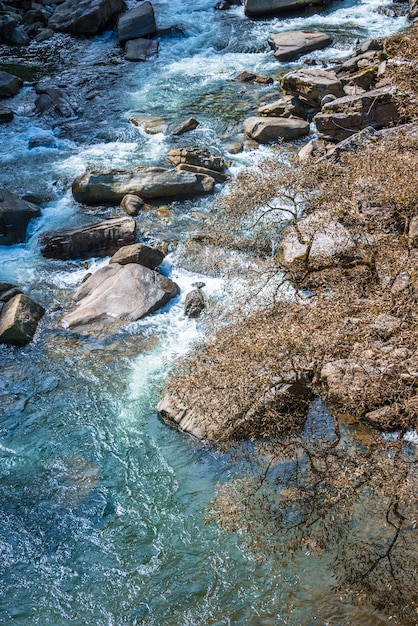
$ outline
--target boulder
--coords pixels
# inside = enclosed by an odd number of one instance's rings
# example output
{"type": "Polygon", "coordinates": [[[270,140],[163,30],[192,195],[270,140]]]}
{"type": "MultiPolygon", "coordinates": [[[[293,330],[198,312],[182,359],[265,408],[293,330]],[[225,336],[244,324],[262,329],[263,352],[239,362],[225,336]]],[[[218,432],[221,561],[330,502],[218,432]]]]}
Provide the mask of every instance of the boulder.
{"type": "Polygon", "coordinates": [[[73,298],[77,303],[76,308],[62,318],[62,326],[72,329],[80,329],[86,325],[113,326],[114,322],[133,322],[159,309],[180,292],[178,286],[168,278],[144,266],[132,263],[124,265],[114,263],[103,267],[90,276],[80,287],[73,298]]]}
{"type": "Polygon", "coordinates": [[[135,263],[141,265],[150,269],[154,269],[160,265],[165,257],[164,253],[157,249],[151,247],[144,244],[137,243],[121,247],[112,257],[108,263],[117,263],[121,265],[125,265],[129,263],[135,263]]]}
{"type": "Polygon", "coordinates": [[[227,168],[227,164],[224,159],[220,156],[215,155],[205,148],[193,147],[188,147],[184,148],[177,148],[170,151],[167,156],[167,160],[176,166],[183,163],[221,172],[224,172],[227,168]]]}
{"type": "Polygon", "coordinates": [[[332,44],[333,38],[326,33],[317,31],[301,30],[293,30],[271,35],[268,40],[270,47],[275,50],[274,56],[280,61],[290,61],[303,54],[316,50],[322,49],[332,44]]]}
{"type": "Polygon", "coordinates": [[[2,291],[0,287],[0,302],[5,303],[7,302],[19,294],[22,293],[20,289],[15,286],[13,286],[7,290],[3,291],[2,291]]]}
{"type": "Polygon", "coordinates": [[[119,18],[117,27],[118,31],[118,36],[120,43],[124,43],[129,40],[143,38],[156,33],[157,28],[155,20],[153,5],[148,1],[146,1],[124,14],[119,18]]]}
{"type": "Polygon", "coordinates": [[[66,0],[56,8],[48,23],[48,27],[53,30],[77,34],[94,34],[100,31],[113,19],[120,13],[123,8],[124,4],[123,0],[66,0]]]}
{"type": "Polygon", "coordinates": [[[244,132],[259,143],[267,143],[281,139],[288,141],[296,139],[309,134],[309,124],[307,121],[297,118],[258,117],[251,117],[244,120],[244,132]]]}
{"type": "Polygon", "coordinates": [[[40,216],[40,209],[36,205],[19,198],[18,196],[3,189],[0,189],[0,245],[15,245],[13,244],[24,242],[26,235],[27,226],[31,219],[35,218],[40,216]]]}
{"type": "Polygon", "coordinates": [[[418,0],[409,0],[409,18],[412,19],[416,19],[418,16],[418,0]]]}
{"type": "Polygon", "coordinates": [[[184,171],[160,167],[143,167],[130,170],[88,170],[74,181],[72,187],[73,196],[78,202],[93,205],[108,203],[109,204],[120,203],[126,194],[133,194],[145,198],[154,198],[184,196],[189,196],[213,192],[215,181],[211,177],[184,171]]]}
{"type": "Polygon", "coordinates": [[[167,128],[167,124],[165,120],[161,118],[150,116],[138,116],[130,119],[131,123],[140,128],[146,133],[152,135],[166,132],[167,128]]]}
{"type": "Polygon", "coordinates": [[[133,194],[126,194],[122,199],[120,206],[125,213],[130,216],[136,216],[144,206],[144,201],[140,197],[133,194]]]}
{"type": "Polygon", "coordinates": [[[65,92],[59,88],[44,88],[39,85],[35,88],[38,95],[35,101],[35,115],[49,115],[52,119],[73,118],[78,115],[78,111],[65,92]]]}
{"type": "Polygon", "coordinates": [[[205,307],[205,300],[200,288],[196,288],[187,294],[185,301],[184,310],[185,316],[191,318],[198,318],[205,307]]]}
{"type": "Polygon", "coordinates": [[[395,100],[395,89],[391,86],[382,87],[365,93],[339,98],[324,105],[321,112],[314,117],[314,121],[317,127],[319,137],[327,140],[339,142],[349,137],[359,131],[369,126],[375,129],[383,128],[397,122],[399,118],[399,114],[395,100]]]}
{"type": "Polygon", "coordinates": [[[46,233],[41,238],[41,252],[44,257],[66,260],[71,259],[82,259],[92,257],[102,257],[112,255],[121,247],[135,242],[136,223],[132,217],[123,217],[100,222],[75,229],[46,233]]]}
{"type": "Polygon", "coordinates": [[[278,253],[279,260],[287,269],[296,271],[302,268],[321,269],[342,263],[349,263],[358,257],[358,251],[355,243],[349,231],[339,222],[331,221],[317,214],[313,214],[284,229],[278,253]]]}
{"type": "Polygon", "coordinates": [[[258,17],[263,15],[276,14],[297,10],[301,10],[314,5],[324,5],[324,0],[245,0],[244,10],[246,15],[249,17],[258,17]]]}
{"type": "Polygon", "coordinates": [[[7,123],[12,121],[14,117],[14,114],[12,110],[2,107],[0,109],[0,123],[7,123]]]}
{"type": "Polygon", "coordinates": [[[157,56],[158,55],[159,45],[158,41],[142,38],[137,38],[139,39],[128,40],[125,45],[125,56],[127,60],[132,61],[146,61],[157,56]]]}
{"type": "Polygon", "coordinates": [[[18,346],[23,346],[30,342],[34,335],[39,321],[46,311],[42,307],[23,294],[17,294],[4,305],[0,315],[0,343],[18,346]]]}
{"type": "Polygon", "coordinates": [[[241,82],[249,83],[266,84],[271,84],[275,81],[270,76],[261,75],[247,70],[243,70],[235,79],[241,82]]]}
{"type": "Polygon", "coordinates": [[[338,98],[345,96],[343,85],[334,72],[315,68],[301,69],[285,74],[280,81],[283,92],[303,98],[311,105],[320,109],[322,98],[330,93],[338,98]]]}
{"type": "Polygon", "coordinates": [[[19,92],[23,85],[23,81],[18,77],[14,75],[4,71],[0,71],[0,97],[12,97],[19,92]]]}
{"type": "Polygon", "coordinates": [[[293,96],[284,96],[278,100],[260,106],[257,112],[258,116],[277,117],[296,117],[305,118],[308,110],[306,106],[297,98],[293,96]]]}
{"type": "Polygon", "coordinates": [[[191,117],[186,120],[177,126],[171,131],[171,135],[178,136],[179,136],[185,133],[193,130],[196,129],[199,124],[199,123],[195,118],[191,117]]]}

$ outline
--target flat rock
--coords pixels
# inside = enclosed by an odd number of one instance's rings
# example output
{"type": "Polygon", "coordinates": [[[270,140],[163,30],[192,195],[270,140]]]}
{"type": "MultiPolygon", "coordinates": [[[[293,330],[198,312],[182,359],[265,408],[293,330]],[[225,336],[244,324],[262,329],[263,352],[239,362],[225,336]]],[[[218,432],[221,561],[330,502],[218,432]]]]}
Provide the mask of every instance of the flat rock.
{"type": "Polygon", "coordinates": [[[213,192],[215,181],[210,177],[195,173],[160,167],[142,167],[129,170],[89,170],[74,180],[72,187],[73,196],[78,202],[90,205],[120,203],[126,194],[133,194],[145,198],[154,198],[188,196],[203,194],[213,192]]]}
{"type": "Polygon", "coordinates": [[[386,127],[397,122],[399,118],[398,109],[395,100],[395,91],[392,85],[356,95],[342,97],[324,105],[321,112],[314,117],[314,121],[317,127],[319,137],[326,140],[339,142],[367,127],[378,129],[386,127]]]}
{"type": "Polygon", "coordinates": [[[125,56],[127,60],[132,61],[146,61],[150,59],[155,58],[158,54],[159,46],[159,42],[155,40],[148,39],[142,38],[137,38],[139,39],[128,40],[125,45],[125,56]]]}
{"type": "Polygon", "coordinates": [[[304,98],[308,103],[317,108],[320,108],[323,97],[329,94],[334,95],[337,99],[345,96],[343,85],[334,72],[316,68],[306,69],[302,68],[293,72],[289,72],[283,76],[280,82],[284,92],[295,96],[304,98]]]}
{"type": "Polygon", "coordinates": [[[148,134],[152,135],[166,132],[167,128],[167,124],[164,119],[152,116],[137,116],[130,119],[130,122],[141,129],[148,134]]]}
{"type": "Polygon", "coordinates": [[[145,1],[138,6],[124,14],[119,18],[117,27],[118,31],[118,36],[120,43],[124,43],[127,41],[146,37],[155,34],[157,30],[153,6],[151,2],[145,1]]]}
{"type": "Polygon", "coordinates": [[[317,31],[301,30],[294,30],[271,35],[268,40],[270,47],[275,50],[274,56],[280,61],[290,61],[301,55],[315,50],[322,49],[332,44],[333,38],[326,33],[317,31]]]}
{"type": "Polygon", "coordinates": [[[259,117],[251,117],[244,120],[244,132],[259,143],[267,143],[281,139],[288,141],[307,135],[310,127],[308,122],[304,120],[296,118],[259,117]]]}
{"type": "Polygon", "coordinates": [[[92,325],[104,328],[108,326],[114,326],[115,322],[132,322],[156,311],[179,293],[179,287],[168,278],[156,272],[141,265],[131,263],[124,265],[114,263],[103,267],[90,276],[80,287],[74,296],[74,300],[78,303],[74,310],[63,317],[61,323],[65,328],[76,329],[92,325]]]}
{"type": "Polygon", "coordinates": [[[77,34],[94,34],[100,31],[114,18],[120,13],[123,8],[124,4],[123,0],[66,0],[56,8],[48,23],[48,27],[53,30],[77,34]]]}
{"type": "Polygon", "coordinates": [[[244,10],[246,15],[250,17],[258,17],[264,15],[275,14],[304,9],[313,5],[322,5],[325,3],[321,0],[245,0],[244,10]]]}
{"type": "Polygon", "coordinates": [[[18,196],[4,189],[0,189],[0,245],[13,245],[17,243],[21,243],[25,241],[27,227],[31,219],[35,218],[40,216],[40,209],[36,205],[19,198],[18,196]]]}
{"type": "Polygon", "coordinates": [[[131,216],[104,221],[75,229],[46,233],[41,238],[41,252],[44,257],[62,259],[62,260],[109,256],[113,254],[121,247],[135,242],[136,222],[131,216]]]}
{"type": "Polygon", "coordinates": [[[27,296],[23,294],[17,294],[6,303],[1,311],[0,318],[0,343],[18,346],[23,346],[30,342],[35,334],[38,323],[45,312],[44,308],[33,301],[27,296]]]}
{"type": "Polygon", "coordinates": [[[275,81],[270,76],[261,75],[247,70],[243,70],[238,76],[234,79],[241,82],[249,83],[266,84],[271,84],[275,81]]]}
{"type": "Polygon", "coordinates": [[[157,249],[140,243],[130,245],[121,247],[112,257],[108,263],[117,263],[121,265],[125,265],[129,263],[135,263],[141,265],[150,269],[154,269],[161,264],[165,257],[164,253],[157,249]]]}
{"type": "Polygon", "coordinates": [[[307,106],[294,96],[284,96],[279,99],[260,106],[257,112],[258,116],[277,117],[296,117],[305,118],[308,110],[307,106]]]}
{"type": "Polygon", "coordinates": [[[12,97],[19,92],[23,85],[23,81],[18,77],[14,75],[4,71],[0,71],[0,97],[12,97]]]}

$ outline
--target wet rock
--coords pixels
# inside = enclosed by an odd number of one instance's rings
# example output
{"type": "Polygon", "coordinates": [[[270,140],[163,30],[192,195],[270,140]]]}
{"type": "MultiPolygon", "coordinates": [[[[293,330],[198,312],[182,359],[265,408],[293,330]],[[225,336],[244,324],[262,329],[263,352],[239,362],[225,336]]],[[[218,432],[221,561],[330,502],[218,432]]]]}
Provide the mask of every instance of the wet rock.
{"type": "Polygon", "coordinates": [[[131,118],[130,121],[132,123],[136,126],[144,130],[148,134],[152,135],[156,134],[163,133],[167,130],[167,125],[166,121],[162,118],[155,117],[151,116],[136,116],[138,117],[131,118]]]}
{"type": "Polygon", "coordinates": [[[53,30],[77,34],[94,34],[100,31],[113,19],[120,13],[124,5],[123,0],[66,0],[57,7],[48,23],[48,27],[53,30]]]}
{"type": "Polygon", "coordinates": [[[41,237],[41,252],[44,257],[66,260],[71,259],[80,259],[94,257],[102,257],[112,255],[121,247],[135,242],[136,223],[132,217],[125,217],[100,222],[83,227],[75,229],[46,233],[41,237]]]}
{"type": "Polygon", "coordinates": [[[195,129],[196,129],[199,124],[199,123],[195,118],[191,117],[186,120],[177,126],[171,131],[171,135],[178,136],[179,136],[195,129]]]}
{"type": "Polygon", "coordinates": [[[126,41],[146,37],[146,36],[155,34],[157,29],[155,19],[153,6],[152,6],[151,2],[145,1],[138,6],[124,14],[119,18],[117,27],[118,31],[118,36],[120,43],[125,43],[126,41]]]}
{"type": "Polygon", "coordinates": [[[158,41],[147,39],[141,38],[137,38],[139,39],[128,40],[125,45],[125,56],[127,60],[132,61],[146,61],[152,58],[154,58],[158,55],[159,45],[158,41]]]}
{"type": "Polygon", "coordinates": [[[74,310],[63,317],[62,322],[63,326],[72,329],[80,329],[85,326],[92,325],[103,327],[114,325],[115,321],[124,322],[132,322],[154,312],[163,306],[179,293],[179,287],[168,278],[156,272],[141,265],[131,263],[126,265],[112,263],[98,270],[81,285],[73,299],[78,303],[74,310]]]}
{"type": "Polygon", "coordinates": [[[8,109],[1,107],[0,110],[0,123],[7,123],[12,121],[14,117],[14,112],[9,109],[8,109]]]}
{"type": "Polygon", "coordinates": [[[260,106],[257,112],[258,116],[277,117],[295,117],[306,118],[308,110],[307,106],[302,103],[299,99],[293,96],[284,96],[278,100],[260,106]]]}
{"type": "Polygon", "coordinates": [[[239,74],[235,79],[236,80],[242,82],[248,83],[267,84],[271,84],[275,81],[270,77],[245,70],[239,74]]]}
{"type": "Polygon", "coordinates": [[[187,164],[202,167],[220,172],[224,172],[227,168],[227,162],[220,156],[210,153],[210,151],[204,148],[194,147],[188,147],[186,148],[177,148],[170,151],[167,156],[167,160],[174,165],[187,164]]]}
{"type": "Polygon", "coordinates": [[[176,170],[183,171],[188,171],[203,175],[209,176],[213,178],[216,183],[223,183],[228,180],[228,176],[221,172],[207,168],[191,165],[186,163],[182,163],[177,166],[176,170]]]}
{"type": "Polygon", "coordinates": [[[316,31],[300,30],[288,31],[271,35],[268,40],[270,47],[275,50],[274,56],[280,61],[290,61],[303,54],[316,50],[325,48],[332,44],[333,38],[326,33],[316,31]]]}
{"type": "Polygon", "coordinates": [[[139,196],[132,194],[126,194],[122,199],[120,206],[125,213],[130,216],[136,216],[144,207],[144,202],[139,196]]]}
{"type": "Polygon", "coordinates": [[[200,288],[196,288],[187,294],[185,301],[184,309],[184,313],[186,317],[193,318],[198,318],[204,309],[205,307],[205,300],[200,288]]]}
{"type": "Polygon", "coordinates": [[[19,198],[14,194],[3,189],[0,189],[0,245],[12,245],[25,241],[27,227],[31,219],[35,218],[40,216],[40,209],[36,205],[19,198]]]}
{"type": "Polygon", "coordinates": [[[8,289],[4,291],[0,290],[0,302],[5,303],[21,293],[22,293],[20,289],[17,287],[13,286],[8,289]]]}
{"type": "Polygon", "coordinates": [[[258,117],[251,117],[244,120],[244,131],[253,139],[260,143],[267,143],[281,139],[289,141],[309,134],[309,123],[304,120],[296,118],[259,117],[258,117]]]}
{"type": "Polygon", "coordinates": [[[394,99],[395,91],[393,87],[388,86],[361,94],[339,98],[325,105],[320,112],[313,118],[317,128],[319,137],[327,140],[339,142],[349,137],[355,133],[369,126],[376,129],[383,128],[397,122],[399,118],[398,110],[394,99]]]}
{"type": "Polygon", "coordinates": [[[335,72],[311,68],[305,69],[303,68],[296,71],[287,73],[280,81],[282,88],[285,92],[305,99],[308,103],[317,108],[321,107],[321,101],[325,95],[331,94],[339,98],[345,95],[341,81],[337,78],[335,72]]]}
{"type": "Polygon", "coordinates": [[[78,116],[78,111],[74,104],[72,103],[70,98],[63,89],[53,87],[49,88],[44,88],[40,85],[37,85],[36,90],[38,95],[35,101],[35,115],[48,115],[54,119],[73,118],[78,116]]]}
{"type": "Polygon", "coordinates": [[[35,37],[35,40],[40,43],[49,39],[54,35],[54,31],[52,29],[48,28],[43,28],[38,31],[38,32],[35,37]]]}
{"type": "Polygon", "coordinates": [[[313,5],[322,5],[325,3],[321,0],[245,0],[244,10],[246,15],[250,17],[258,17],[263,15],[278,14],[295,10],[300,10],[313,5]]]}
{"type": "Polygon", "coordinates": [[[0,97],[12,97],[19,92],[23,85],[23,81],[18,77],[14,75],[4,71],[0,71],[0,97]]]}
{"type": "Polygon", "coordinates": [[[164,253],[157,249],[143,244],[138,243],[127,246],[124,246],[115,253],[110,260],[109,263],[117,263],[121,265],[125,265],[129,263],[135,263],[141,265],[150,269],[154,269],[161,264],[165,257],[164,253]]]}
{"type": "Polygon", "coordinates": [[[45,311],[42,307],[23,294],[17,294],[4,305],[0,315],[0,343],[18,346],[23,346],[30,342],[35,334],[38,323],[45,311]]]}
{"type": "Polygon", "coordinates": [[[215,181],[211,177],[184,171],[159,167],[145,167],[129,170],[107,170],[87,171],[74,181],[72,187],[74,198],[79,202],[92,205],[119,203],[126,194],[133,194],[145,198],[152,198],[186,196],[198,195],[213,192],[215,181]]]}

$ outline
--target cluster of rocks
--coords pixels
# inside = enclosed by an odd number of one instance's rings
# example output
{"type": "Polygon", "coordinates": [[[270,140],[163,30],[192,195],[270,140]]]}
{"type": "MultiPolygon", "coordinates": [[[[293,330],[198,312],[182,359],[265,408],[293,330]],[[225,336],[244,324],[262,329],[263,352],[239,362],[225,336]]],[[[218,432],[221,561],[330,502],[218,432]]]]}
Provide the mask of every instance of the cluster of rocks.
{"type": "MultiPolygon", "coordinates": [[[[244,132],[259,143],[268,143],[279,139],[290,140],[307,135],[310,131],[309,121],[313,121],[316,127],[319,139],[329,142],[339,142],[367,127],[378,129],[394,125],[399,121],[399,115],[396,100],[396,90],[384,77],[389,62],[381,40],[368,40],[361,45],[348,60],[329,69],[314,67],[305,67],[286,73],[280,80],[280,86],[285,96],[260,105],[256,116],[249,117],[244,122],[244,132]]],[[[295,58],[308,50],[319,49],[333,42],[327,34],[310,31],[289,31],[291,32],[270,36],[269,43],[276,51],[277,58],[287,60],[295,58]]]]}

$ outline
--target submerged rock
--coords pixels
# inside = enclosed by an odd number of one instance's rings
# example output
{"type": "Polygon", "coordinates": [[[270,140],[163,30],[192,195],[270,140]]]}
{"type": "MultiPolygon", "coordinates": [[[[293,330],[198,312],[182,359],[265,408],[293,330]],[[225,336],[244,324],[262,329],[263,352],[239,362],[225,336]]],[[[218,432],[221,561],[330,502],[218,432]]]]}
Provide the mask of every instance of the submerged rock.
{"type": "Polygon", "coordinates": [[[23,346],[31,341],[35,333],[39,321],[45,313],[43,307],[33,301],[27,296],[20,293],[12,298],[6,303],[1,311],[0,318],[0,343],[18,346],[23,346]]]}
{"type": "Polygon", "coordinates": [[[35,218],[40,216],[40,209],[36,205],[19,198],[14,194],[3,189],[0,189],[0,245],[12,245],[25,241],[27,227],[31,219],[35,218]]]}
{"type": "Polygon", "coordinates": [[[100,31],[114,18],[121,12],[124,4],[123,0],[66,0],[57,7],[48,23],[48,27],[54,30],[77,34],[94,34],[100,31]]]}
{"type": "Polygon", "coordinates": [[[280,61],[290,61],[301,55],[315,50],[322,49],[332,44],[333,38],[326,33],[316,31],[300,30],[288,31],[271,35],[268,40],[270,47],[275,50],[274,56],[280,61]]]}
{"type": "Polygon", "coordinates": [[[90,205],[120,203],[125,195],[132,194],[145,198],[189,196],[213,192],[215,182],[213,178],[199,174],[160,167],[142,167],[130,170],[89,170],[75,179],[72,186],[73,196],[78,202],[90,205]]]}
{"type": "Polygon", "coordinates": [[[71,259],[80,259],[112,255],[121,247],[135,242],[136,223],[132,217],[125,217],[108,220],[78,228],[55,232],[45,233],[41,238],[41,252],[44,257],[66,260],[71,259]]]}
{"type": "Polygon", "coordinates": [[[80,330],[84,327],[93,325],[97,329],[104,329],[117,323],[130,322],[135,321],[157,310],[168,302],[179,293],[179,288],[176,283],[156,272],[141,265],[130,263],[126,265],[112,263],[100,269],[88,278],[80,287],[73,298],[78,303],[75,309],[62,318],[62,324],[67,328],[80,330]]]}

